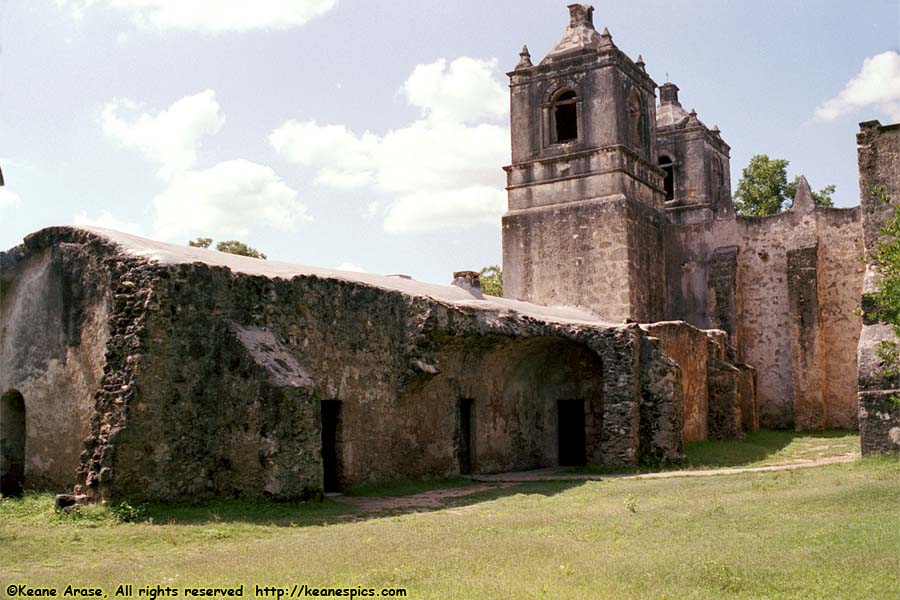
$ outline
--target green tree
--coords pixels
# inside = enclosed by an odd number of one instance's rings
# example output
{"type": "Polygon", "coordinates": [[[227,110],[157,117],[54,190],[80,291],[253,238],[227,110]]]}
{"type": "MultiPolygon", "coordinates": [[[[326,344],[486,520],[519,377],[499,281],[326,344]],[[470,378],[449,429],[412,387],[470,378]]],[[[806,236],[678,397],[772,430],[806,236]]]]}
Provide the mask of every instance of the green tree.
{"type": "Polygon", "coordinates": [[[497,297],[502,297],[502,269],[497,265],[489,265],[480,270],[480,277],[481,289],[484,294],[497,297]]]}
{"type": "MultiPolygon", "coordinates": [[[[882,361],[882,374],[886,377],[895,377],[900,375],[900,335],[900,206],[896,206],[892,217],[881,230],[874,255],[870,257],[879,276],[876,290],[870,297],[874,302],[875,308],[873,316],[889,324],[893,334],[893,339],[880,341],[877,352],[882,361]]],[[[871,190],[874,195],[887,202],[889,198],[881,187],[871,190]]]]}
{"type": "Polygon", "coordinates": [[[199,237],[194,240],[190,240],[187,244],[191,247],[208,248],[213,243],[213,238],[199,237]]]}
{"type": "Polygon", "coordinates": [[[216,245],[216,249],[221,252],[229,253],[233,254],[262,259],[267,259],[266,255],[242,242],[235,240],[226,241],[220,242],[216,245]]]}
{"type": "MultiPolygon", "coordinates": [[[[265,259],[268,257],[261,252],[242,242],[235,240],[221,241],[216,245],[216,249],[221,252],[251,257],[254,258],[265,259]]],[[[188,242],[189,247],[205,248],[209,248],[213,242],[213,238],[203,237],[199,237],[188,242]]]]}
{"type": "MultiPolygon", "coordinates": [[[[734,195],[735,207],[738,214],[756,216],[761,216],[777,214],[790,204],[796,194],[798,177],[788,184],[787,175],[787,168],[789,161],[782,159],[771,159],[766,155],[755,155],[744,169],[734,195]]],[[[832,183],[818,192],[812,192],[815,203],[820,206],[833,206],[832,195],[836,189],[832,183]]]]}

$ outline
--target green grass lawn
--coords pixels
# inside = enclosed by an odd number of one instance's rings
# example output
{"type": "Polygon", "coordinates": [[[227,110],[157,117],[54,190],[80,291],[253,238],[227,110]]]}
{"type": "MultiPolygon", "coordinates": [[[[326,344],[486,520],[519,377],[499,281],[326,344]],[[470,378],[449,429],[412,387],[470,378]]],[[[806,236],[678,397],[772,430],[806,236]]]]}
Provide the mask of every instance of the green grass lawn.
{"type": "MultiPolygon", "coordinates": [[[[63,587],[68,583],[103,586],[110,593],[121,583],[179,586],[202,584],[290,585],[294,583],[338,587],[406,587],[409,598],[649,598],[786,598],[861,599],[896,598],[900,579],[900,462],[885,458],[792,471],[692,478],[525,483],[447,499],[444,508],[423,512],[362,513],[336,500],[289,504],[234,500],[187,506],[153,506],[134,511],[91,506],[76,517],[55,513],[50,495],[28,495],[24,500],[0,500],[0,582],[63,587]]],[[[743,461],[767,460],[748,450],[743,461]]],[[[797,442],[807,454],[817,445],[797,442]]],[[[769,454],[784,451],[793,441],[775,448],[769,454]]],[[[704,452],[715,457],[714,445],[704,452]]]]}
{"type": "Polygon", "coordinates": [[[688,442],[684,446],[685,462],[660,465],[643,465],[631,467],[619,467],[597,466],[560,468],[559,474],[605,474],[642,473],[669,470],[681,470],[716,469],[732,467],[744,468],[794,464],[859,454],[860,444],[858,432],[846,430],[831,430],[798,432],[791,430],[762,430],[755,432],[746,433],[742,440],[688,442]]]}

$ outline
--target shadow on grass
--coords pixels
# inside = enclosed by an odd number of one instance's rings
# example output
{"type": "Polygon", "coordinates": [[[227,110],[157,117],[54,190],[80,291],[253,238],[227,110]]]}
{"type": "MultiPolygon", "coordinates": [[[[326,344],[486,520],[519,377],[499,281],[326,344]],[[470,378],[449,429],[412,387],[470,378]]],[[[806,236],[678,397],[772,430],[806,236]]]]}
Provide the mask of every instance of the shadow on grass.
{"type": "Polygon", "coordinates": [[[577,481],[565,482],[530,482],[518,484],[486,484],[460,478],[440,480],[394,482],[355,488],[347,503],[331,498],[298,502],[275,502],[265,498],[212,499],[187,503],[122,503],[103,505],[90,505],[68,514],[53,509],[54,493],[27,492],[21,499],[0,498],[0,519],[26,520],[32,523],[91,527],[123,525],[129,523],[158,526],[173,525],[194,525],[239,524],[284,527],[307,527],[324,525],[464,507],[519,494],[537,494],[548,497],[585,483],[577,481]],[[456,492],[473,486],[472,493],[440,497],[438,502],[426,505],[416,503],[413,495],[451,489],[456,492]],[[369,509],[365,507],[367,501],[396,500],[395,504],[382,508],[369,509]]]}
{"type": "Polygon", "coordinates": [[[243,522],[252,524],[299,527],[324,525],[350,521],[357,521],[413,513],[431,512],[451,508],[460,508],[519,494],[552,496],[577,486],[584,485],[584,481],[556,481],[507,484],[488,484],[491,489],[484,489],[486,484],[460,478],[452,478],[444,480],[404,481],[352,488],[353,495],[347,495],[347,502],[343,502],[341,497],[295,503],[277,503],[262,499],[213,500],[196,504],[156,504],[143,507],[140,520],[152,519],[154,523],[201,524],[224,522],[243,522]],[[440,500],[433,504],[417,504],[415,494],[437,492],[440,500]],[[473,492],[441,497],[440,490],[460,491],[471,487],[473,492]],[[377,507],[378,501],[388,500],[386,507],[377,507]],[[366,508],[367,501],[371,501],[373,508],[366,508]]]}
{"type": "MultiPolygon", "coordinates": [[[[157,504],[121,504],[89,506],[69,516],[53,510],[53,494],[28,492],[23,499],[0,499],[0,519],[93,526],[126,522],[186,525],[210,525],[220,523],[239,523],[264,526],[305,527],[368,519],[414,512],[428,512],[450,508],[460,508],[519,494],[551,496],[586,483],[582,481],[539,481],[498,484],[479,482],[457,477],[439,480],[410,480],[361,485],[350,488],[344,501],[327,498],[321,501],[282,503],[263,498],[216,499],[189,503],[157,504]],[[431,502],[417,502],[416,494],[432,495],[431,502]],[[464,491],[472,486],[471,494],[464,491]]],[[[841,430],[806,432],[764,430],[747,434],[743,440],[692,442],[685,445],[685,463],[631,467],[599,467],[561,468],[557,474],[610,474],[652,472],[687,468],[696,469],[737,467],[812,459],[818,456],[837,456],[858,450],[859,438],[856,432],[841,430]]]]}

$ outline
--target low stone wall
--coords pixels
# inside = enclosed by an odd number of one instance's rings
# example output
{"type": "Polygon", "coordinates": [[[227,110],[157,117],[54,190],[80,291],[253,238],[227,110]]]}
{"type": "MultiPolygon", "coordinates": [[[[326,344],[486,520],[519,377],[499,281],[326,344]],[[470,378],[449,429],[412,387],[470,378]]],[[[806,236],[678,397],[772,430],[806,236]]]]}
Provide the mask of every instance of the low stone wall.
{"type": "Polygon", "coordinates": [[[676,362],[664,353],[658,351],[659,340],[651,338],[642,338],[641,379],[642,397],[640,417],[640,461],[646,463],[678,462],[684,459],[683,448],[683,371],[676,362]]]}
{"type": "Polygon", "coordinates": [[[723,331],[713,330],[707,332],[708,366],[707,376],[708,396],[708,439],[738,439],[742,437],[741,386],[741,370],[728,360],[727,333],[723,331]]]}
{"type": "Polygon", "coordinates": [[[650,335],[659,339],[659,348],[680,367],[681,375],[682,416],[683,438],[685,442],[707,439],[708,398],[707,381],[707,337],[706,333],[682,321],[672,321],[647,324],[640,326],[650,335]]]}

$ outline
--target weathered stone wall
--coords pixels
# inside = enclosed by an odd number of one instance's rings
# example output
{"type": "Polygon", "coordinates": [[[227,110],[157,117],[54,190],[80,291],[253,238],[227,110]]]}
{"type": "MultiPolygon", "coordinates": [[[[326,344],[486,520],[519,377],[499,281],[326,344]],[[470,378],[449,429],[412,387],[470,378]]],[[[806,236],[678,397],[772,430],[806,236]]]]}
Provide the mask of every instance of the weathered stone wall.
{"type": "Polygon", "coordinates": [[[818,283],[820,338],[822,351],[819,357],[822,391],[826,414],[825,427],[858,429],[857,377],[853,375],[857,367],[857,355],[855,348],[858,344],[861,329],[860,304],[865,266],[860,259],[864,253],[860,208],[838,209],[819,208],[815,211],[826,218],[818,218],[818,283]]]}
{"type": "MultiPolygon", "coordinates": [[[[629,248],[629,272],[630,304],[627,318],[640,322],[651,322],[665,320],[665,250],[662,231],[662,217],[659,211],[635,202],[630,202],[628,206],[629,248]]],[[[602,306],[592,307],[599,314],[604,314],[602,306]]]]}
{"type": "Polygon", "coordinates": [[[599,202],[593,201],[556,205],[548,208],[508,212],[503,218],[503,261],[504,296],[547,305],[573,305],[602,310],[601,315],[622,322],[631,315],[630,266],[630,239],[626,198],[620,198],[599,202]]]}
{"type": "Polygon", "coordinates": [[[739,397],[739,403],[741,414],[741,428],[743,432],[751,432],[758,431],[760,427],[759,418],[759,407],[757,391],[757,373],[755,368],[745,364],[738,363],[734,365],[739,370],[737,386],[739,397]]]}
{"type": "Polygon", "coordinates": [[[686,323],[679,322],[659,322],[640,326],[650,335],[659,339],[659,348],[679,365],[681,372],[683,440],[687,442],[707,439],[707,415],[708,411],[707,394],[707,337],[706,333],[686,323]]]}
{"type": "Polygon", "coordinates": [[[456,475],[456,456],[448,453],[456,447],[456,410],[459,399],[471,399],[473,410],[472,469],[481,472],[533,468],[558,464],[558,401],[579,400],[584,401],[586,434],[586,459],[593,464],[604,463],[604,368],[600,356],[585,345],[554,337],[540,337],[517,341],[503,336],[437,337],[434,364],[438,372],[434,374],[424,373],[409,381],[398,403],[409,404],[416,426],[408,430],[405,447],[397,449],[402,454],[421,454],[420,446],[426,441],[441,455],[430,469],[424,469],[420,475],[456,475]]]}
{"type": "Polygon", "coordinates": [[[826,415],[820,378],[821,370],[819,361],[821,341],[820,337],[818,287],[818,243],[809,246],[792,249],[787,251],[787,283],[789,310],[791,322],[790,338],[791,348],[791,362],[794,390],[794,405],[795,425],[796,429],[815,429],[824,427],[826,415]]]}
{"type": "Polygon", "coordinates": [[[664,310],[664,255],[659,213],[645,206],[623,197],[614,197],[606,199],[555,205],[551,207],[509,212],[503,217],[504,255],[504,296],[547,305],[567,305],[587,308],[606,318],[621,321],[628,319],[643,321],[661,320],[664,310]]]}
{"type": "Polygon", "coordinates": [[[900,202],[900,124],[882,126],[877,121],[860,123],[861,132],[857,135],[861,199],[865,249],[867,260],[862,299],[863,323],[858,345],[859,379],[859,424],[863,454],[900,453],[900,404],[895,399],[900,393],[900,378],[886,376],[882,371],[882,364],[877,351],[882,340],[896,341],[890,325],[879,320],[873,313],[876,307],[869,295],[877,291],[878,276],[873,263],[881,230],[892,217],[900,202]]]}
{"type": "Polygon", "coordinates": [[[683,319],[700,328],[716,327],[725,330],[736,351],[736,362],[756,368],[760,425],[767,427],[855,427],[855,354],[860,322],[855,312],[861,277],[862,232],[859,209],[798,208],[770,217],[744,217],[684,225],[666,224],[664,233],[669,300],[669,318],[683,319]],[[802,248],[817,248],[814,254],[800,252],[802,248]],[[817,352],[820,347],[827,347],[829,352],[817,352]]]}
{"type": "MultiPolygon", "coordinates": [[[[93,281],[97,288],[71,304],[72,314],[82,314],[105,299],[105,338],[90,343],[90,351],[104,358],[87,415],[88,430],[56,442],[81,447],[78,490],[98,499],[120,498],[170,500],[202,497],[265,494],[278,498],[298,498],[323,485],[321,400],[341,401],[340,428],[336,435],[339,483],[460,473],[460,400],[473,400],[473,467],[481,471],[554,465],[558,460],[557,401],[582,400],[585,411],[585,447],[587,464],[634,464],[641,456],[669,460],[681,456],[680,370],[651,343],[636,325],[613,326],[589,321],[542,321],[474,297],[459,305],[386,287],[306,274],[287,279],[232,272],[229,268],[200,263],[161,263],[142,257],[143,247],[125,249],[93,232],[55,227],[30,236],[26,247],[4,257],[5,265],[26,265],[49,255],[50,273],[43,288],[27,288],[39,297],[64,281],[93,281]]],[[[26,347],[21,358],[42,376],[41,350],[26,347]]],[[[37,446],[33,458],[40,462],[53,453],[37,446]]],[[[79,460],[74,462],[66,480],[51,482],[58,487],[70,483],[79,460]]],[[[27,283],[5,269],[11,276],[9,291],[27,283]]],[[[49,435],[39,419],[32,425],[36,435],[49,435]]],[[[29,392],[21,376],[8,384],[29,392]]],[[[13,331],[15,323],[4,316],[4,331],[13,331]]],[[[48,398],[33,394],[34,403],[48,398]]]]}
{"type": "Polygon", "coordinates": [[[102,253],[94,253],[94,248],[77,244],[63,244],[39,247],[30,237],[24,245],[2,254],[0,274],[0,394],[16,389],[24,399],[26,419],[25,478],[27,488],[42,489],[70,487],[74,484],[82,450],[82,440],[89,435],[95,395],[106,363],[105,350],[109,332],[109,315],[113,292],[109,284],[109,268],[102,253]]]}
{"type": "Polygon", "coordinates": [[[642,363],[641,376],[642,398],[640,413],[640,461],[648,463],[683,461],[683,422],[684,408],[682,402],[682,371],[677,363],[665,354],[658,351],[659,340],[645,337],[642,341],[642,363]]]}
{"type": "Polygon", "coordinates": [[[741,408],[741,370],[728,360],[727,333],[720,331],[709,331],[707,335],[707,388],[708,414],[707,425],[708,439],[738,439],[742,437],[742,428],[743,416],[741,408]]]}

